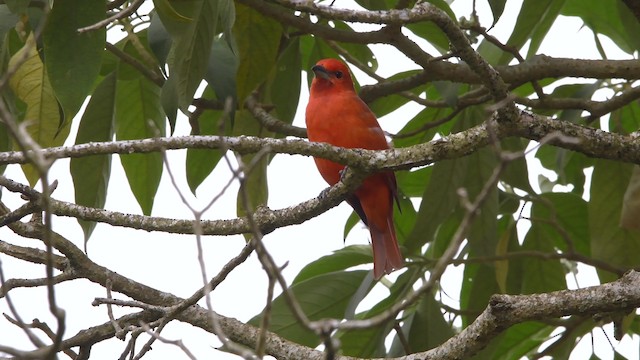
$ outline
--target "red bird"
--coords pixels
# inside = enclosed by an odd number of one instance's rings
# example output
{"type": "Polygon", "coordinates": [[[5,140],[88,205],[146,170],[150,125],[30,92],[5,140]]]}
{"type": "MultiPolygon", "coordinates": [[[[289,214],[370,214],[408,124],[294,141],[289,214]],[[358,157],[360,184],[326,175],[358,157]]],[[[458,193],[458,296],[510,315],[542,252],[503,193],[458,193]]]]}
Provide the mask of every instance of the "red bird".
{"type": "MultiPolygon", "coordinates": [[[[356,94],[348,67],[338,59],[322,59],[312,69],[315,75],[310,88],[310,98],[306,110],[306,126],[309,140],[347,148],[359,148],[373,150],[381,150],[390,148],[384,134],[375,116],[365,103],[356,94]]],[[[374,174],[365,179],[361,185],[346,201],[351,205],[370,231],[374,262],[374,277],[378,279],[403,265],[403,258],[398,247],[393,220],[393,199],[399,204],[396,180],[393,172],[383,172],[374,174]]],[[[328,184],[333,185],[337,183],[345,166],[325,159],[314,158],[318,170],[328,184]]]]}

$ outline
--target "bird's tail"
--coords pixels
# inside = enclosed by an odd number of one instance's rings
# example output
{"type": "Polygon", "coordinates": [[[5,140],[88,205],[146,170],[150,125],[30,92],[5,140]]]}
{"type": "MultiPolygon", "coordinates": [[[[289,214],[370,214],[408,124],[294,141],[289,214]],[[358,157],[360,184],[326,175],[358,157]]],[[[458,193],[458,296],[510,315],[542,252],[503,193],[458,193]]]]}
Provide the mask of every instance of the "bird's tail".
{"type": "Polygon", "coordinates": [[[372,241],[374,264],[374,276],[376,280],[381,278],[385,274],[389,274],[394,270],[402,267],[404,262],[403,258],[399,249],[392,219],[388,219],[386,229],[380,229],[370,223],[370,230],[372,241]]]}

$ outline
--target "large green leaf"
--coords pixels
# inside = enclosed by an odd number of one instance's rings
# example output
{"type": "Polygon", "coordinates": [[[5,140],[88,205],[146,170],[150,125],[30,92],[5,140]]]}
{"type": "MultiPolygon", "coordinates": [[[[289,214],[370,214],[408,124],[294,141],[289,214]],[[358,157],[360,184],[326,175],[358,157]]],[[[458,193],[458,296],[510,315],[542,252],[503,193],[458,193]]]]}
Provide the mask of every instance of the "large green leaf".
{"type": "Polygon", "coordinates": [[[324,256],[306,265],[298,274],[292,283],[294,285],[314,277],[333,272],[347,269],[353,266],[372,262],[371,246],[367,245],[351,245],[335,251],[330,255],[324,256]]]}
{"type": "MultiPolygon", "coordinates": [[[[564,270],[559,260],[549,260],[536,257],[527,257],[522,260],[522,268],[521,289],[520,293],[525,294],[542,293],[565,289],[566,283],[564,270]]],[[[555,253],[555,247],[552,239],[546,236],[543,225],[535,221],[525,237],[522,248],[525,251],[537,251],[545,253],[555,253]]]]}
{"type": "MultiPolygon", "coordinates": [[[[58,103],[55,97],[44,66],[39,56],[32,36],[30,36],[25,45],[9,60],[9,67],[13,68],[19,65],[10,79],[9,84],[16,97],[26,105],[26,109],[20,121],[26,122],[26,131],[32,138],[36,142],[43,148],[59,146],[63,144],[69,133],[68,123],[61,128],[63,121],[58,103]]],[[[32,165],[27,164],[22,166],[23,171],[27,179],[32,186],[38,181],[39,175],[32,165]]]]}
{"type": "MultiPolygon", "coordinates": [[[[529,174],[525,157],[520,157],[508,163],[500,179],[510,185],[530,193],[534,193],[529,181],[529,174]]],[[[524,152],[529,142],[528,140],[520,139],[513,137],[511,138],[507,138],[501,141],[501,147],[504,151],[508,151],[516,153],[520,153],[524,152]]]]}
{"type": "MultiPolygon", "coordinates": [[[[187,149],[186,162],[186,178],[191,191],[195,194],[196,190],[200,185],[209,175],[217,165],[224,154],[220,149],[187,149]]],[[[224,111],[216,110],[206,110],[198,117],[199,131],[199,135],[229,135],[231,132],[231,122],[227,115],[225,116],[224,111]]],[[[203,97],[210,99],[214,98],[212,89],[208,86],[204,92],[203,97]]]]}
{"type": "Polygon", "coordinates": [[[547,145],[542,145],[536,152],[536,156],[544,167],[557,173],[558,177],[554,184],[565,185],[573,185],[572,192],[578,195],[583,195],[586,178],[583,170],[593,165],[593,160],[581,153],[547,145]]]}
{"type": "Polygon", "coordinates": [[[398,187],[401,193],[408,197],[420,197],[424,191],[426,184],[428,184],[433,168],[433,166],[429,166],[418,169],[414,169],[409,171],[397,171],[396,176],[398,187]]]}
{"type": "MultiPolygon", "coordinates": [[[[149,138],[165,135],[165,117],[160,102],[160,88],[149,80],[140,75],[138,79],[128,80],[118,80],[116,88],[116,115],[115,132],[117,140],[125,140],[149,138]]],[[[161,176],[163,167],[162,154],[158,153],[150,153],[148,154],[135,154],[121,155],[120,159],[125,171],[130,187],[144,214],[150,215],[161,176]]]]}
{"type": "MultiPolygon", "coordinates": [[[[217,99],[223,102],[228,98],[233,99],[233,104],[237,104],[237,94],[236,77],[238,66],[238,60],[237,56],[223,39],[216,39],[213,43],[207,71],[204,78],[215,93],[217,99]]],[[[235,110],[235,105],[231,107],[235,110]]]]}
{"type": "Polygon", "coordinates": [[[275,107],[275,112],[279,120],[291,124],[297,111],[299,101],[301,84],[301,64],[300,43],[298,38],[294,38],[288,45],[281,54],[274,69],[273,78],[268,89],[269,94],[268,96],[275,107]]]}
{"type": "Polygon", "coordinates": [[[493,16],[492,28],[497,22],[502,15],[504,11],[506,0],[488,0],[493,16]]]}
{"type": "Polygon", "coordinates": [[[520,359],[524,357],[541,346],[554,328],[546,324],[534,322],[526,322],[512,326],[499,337],[497,345],[493,354],[496,359],[502,359],[506,360],[513,359],[520,359]]]}
{"type": "Polygon", "coordinates": [[[190,105],[196,90],[201,83],[207,70],[210,52],[214,40],[218,14],[217,0],[194,0],[190,1],[174,1],[170,3],[181,17],[169,16],[163,12],[158,12],[165,27],[173,37],[172,48],[173,56],[169,58],[169,67],[170,77],[174,77],[176,94],[180,108],[185,108],[190,105]]]}
{"type": "Polygon", "coordinates": [[[419,301],[414,312],[404,318],[402,330],[407,339],[408,349],[404,349],[397,337],[395,338],[388,356],[400,356],[428,350],[438,346],[443,343],[455,334],[450,323],[446,321],[441,310],[440,303],[435,300],[433,294],[425,294],[419,301]]]}
{"type": "MultiPolygon", "coordinates": [[[[576,251],[581,254],[586,256],[590,255],[590,244],[587,202],[578,195],[573,193],[545,193],[533,201],[531,212],[532,221],[543,231],[545,239],[552,240],[555,248],[564,251],[568,251],[569,241],[576,251]]],[[[554,252],[554,249],[549,248],[545,250],[554,252]]]]}
{"type": "MultiPolygon", "coordinates": [[[[111,73],[95,89],[81,119],[76,138],[75,144],[80,144],[92,142],[107,142],[113,140],[114,130],[115,100],[116,84],[116,73],[111,73]]],[[[75,199],[77,204],[95,208],[103,208],[105,203],[110,175],[111,167],[111,155],[99,155],[89,157],[71,158],[70,163],[70,172],[74,183],[75,199]]],[[[86,244],[97,223],[78,219],[84,233],[86,244]]]]}
{"type": "Polygon", "coordinates": [[[636,35],[640,33],[640,25],[632,13],[621,1],[607,0],[567,0],[561,12],[565,16],[579,16],[585,24],[596,33],[605,35],[612,39],[623,51],[632,54],[640,48],[640,38],[636,35]]]}
{"type": "MultiPolygon", "coordinates": [[[[308,318],[313,321],[326,318],[343,319],[353,296],[360,287],[369,271],[358,270],[349,272],[342,271],[323,274],[297,283],[289,288],[289,292],[293,295],[308,318]]],[[[286,302],[284,295],[280,295],[272,301],[269,330],[285,338],[306,346],[314,347],[320,344],[320,338],[314,333],[305,329],[296,319],[286,302]]],[[[256,326],[260,325],[262,315],[256,315],[248,323],[256,326]]]]}
{"type": "Polygon", "coordinates": [[[104,19],[106,15],[105,0],[56,0],[48,16],[47,23],[43,33],[44,54],[46,58],[47,73],[56,96],[64,109],[66,121],[70,121],[80,107],[91,90],[100,70],[102,57],[106,39],[106,31],[104,27],[79,34],[78,29],[94,24],[104,19]]]}
{"type": "Polygon", "coordinates": [[[610,131],[625,134],[629,134],[638,131],[640,128],[640,103],[636,101],[612,112],[609,121],[609,127],[610,131]]]}
{"type": "Polygon", "coordinates": [[[422,196],[422,200],[417,214],[415,226],[412,232],[408,237],[405,244],[409,254],[414,253],[420,249],[423,245],[433,240],[434,235],[438,227],[455,209],[459,201],[456,189],[460,187],[466,171],[467,163],[464,158],[461,159],[440,161],[434,165],[431,176],[422,196]]]}
{"type": "Polygon", "coordinates": [[[276,21],[263,15],[251,8],[240,4],[236,4],[236,21],[233,29],[238,49],[239,66],[237,76],[237,82],[238,100],[243,101],[261,83],[266,79],[276,63],[282,30],[282,26],[276,21]]]}
{"type": "MultiPolygon", "coordinates": [[[[515,27],[510,37],[507,42],[508,45],[518,50],[522,48],[527,41],[531,39],[528,56],[534,55],[543,39],[560,12],[560,10],[566,0],[524,0],[523,4],[517,19],[515,27]]],[[[513,58],[513,54],[504,51],[498,62],[500,64],[508,64],[513,58]]]]}
{"type": "MultiPolygon", "coordinates": [[[[396,110],[403,105],[407,103],[410,100],[400,95],[394,94],[380,98],[379,98],[369,104],[369,106],[374,113],[379,117],[386,115],[396,110]]],[[[387,79],[389,81],[398,80],[409,77],[418,73],[414,70],[399,73],[392,76],[387,79]]],[[[421,86],[411,89],[411,92],[416,95],[424,92],[428,85],[421,85],[421,86]]]]}
{"type": "MultiPolygon", "coordinates": [[[[362,64],[366,65],[371,71],[376,71],[378,67],[378,62],[370,47],[366,45],[362,44],[350,43],[340,43],[339,46],[346,50],[348,54],[358,60],[362,64]]],[[[333,24],[335,28],[340,30],[352,32],[354,31],[347,23],[340,21],[334,21],[333,24]]]]}
{"type": "MultiPolygon", "coordinates": [[[[466,311],[462,316],[463,327],[467,327],[486,307],[492,295],[500,292],[499,286],[496,281],[495,268],[492,264],[479,263],[475,264],[465,264],[460,297],[460,307],[466,311]]],[[[471,253],[469,257],[474,256],[471,253]]]]}
{"type": "MultiPolygon", "coordinates": [[[[631,175],[632,165],[620,162],[598,159],[595,163],[592,177],[590,199],[588,206],[589,216],[589,226],[591,238],[591,255],[596,259],[604,261],[612,265],[629,268],[637,267],[640,263],[640,259],[637,255],[640,251],[640,231],[622,229],[619,224],[624,194],[631,175]]],[[[615,276],[604,272],[599,272],[600,280],[604,282],[615,280],[615,276]]]]}
{"type": "MultiPolygon", "coordinates": [[[[382,357],[386,355],[384,344],[385,339],[393,328],[396,320],[392,318],[391,320],[379,326],[363,330],[345,331],[338,331],[335,336],[340,341],[343,354],[361,358],[378,357],[382,357]]],[[[356,315],[355,319],[366,319],[380,314],[405,297],[408,293],[413,291],[413,285],[420,275],[419,268],[411,268],[400,275],[391,287],[389,295],[370,309],[356,315]]]]}
{"type": "MultiPolygon", "coordinates": [[[[258,206],[267,204],[269,191],[268,187],[267,168],[270,158],[265,154],[246,154],[240,157],[245,166],[245,187],[247,198],[247,205],[244,201],[243,195],[239,192],[237,198],[237,212],[238,216],[245,216],[247,210],[245,205],[249,206],[254,211],[258,206]]],[[[233,130],[233,135],[272,136],[271,132],[264,130],[260,123],[252,117],[248,110],[242,110],[236,112],[235,120],[233,130]]]]}

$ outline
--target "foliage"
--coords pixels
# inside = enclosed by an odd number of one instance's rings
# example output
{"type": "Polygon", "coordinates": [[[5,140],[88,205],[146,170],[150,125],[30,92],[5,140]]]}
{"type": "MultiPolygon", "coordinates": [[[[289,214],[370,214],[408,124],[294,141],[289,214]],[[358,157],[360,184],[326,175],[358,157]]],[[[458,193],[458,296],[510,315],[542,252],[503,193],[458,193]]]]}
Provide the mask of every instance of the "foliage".
{"type": "MultiPolygon", "coordinates": [[[[166,310],[183,300],[102,270],[70,242],[47,231],[21,227],[20,218],[36,212],[76,217],[83,230],[85,245],[99,222],[152,231],[223,235],[243,233],[269,275],[269,305],[246,324],[270,330],[288,341],[289,352],[279,349],[266,334],[244,325],[191,322],[197,327],[229,337],[224,350],[248,357],[245,347],[283,359],[320,357],[311,349],[323,343],[329,357],[335,351],[358,358],[402,356],[434,349],[476,322],[495,294],[534,294],[576,288],[567,281],[586,268],[596,269],[599,283],[614,281],[640,265],[640,243],[638,173],[633,136],[640,125],[639,49],[640,17],[621,0],[523,0],[511,33],[495,37],[492,30],[505,22],[505,11],[514,1],[492,0],[476,5],[490,8],[492,19],[478,18],[475,11],[453,11],[448,1],[357,0],[358,11],[342,9],[343,3],[272,0],[114,1],[88,0],[6,1],[0,4],[0,152],[1,165],[20,163],[30,187],[22,187],[2,176],[4,190],[22,192],[28,201],[24,207],[2,210],[2,224],[20,236],[41,238],[46,252],[1,240],[0,253],[60,270],[56,283],[83,277],[147,305],[131,319],[149,322],[158,332],[174,318],[190,323],[190,317],[166,310]],[[322,156],[347,163],[358,173],[395,168],[403,210],[395,212],[395,224],[407,267],[376,285],[367,271],[372,261],[369,247],[352,244],[305,266],[282,295],[272,295],[280,274],[263,245],[263,234],[315,217],[341,201],[339,191],[279,214],[263,207],[269,202],[271,152],[322,156]],[[401,126],[391,137],[398,152],[377,160],[342,150],[313,147],[282,139],[286,136],[304,137],[304,130],[291,125],[299,114],[300,90],[311,79],[309,69],[319,58],[340,57],[376,84],[357,87],[362,97],[379,117],[392,116],[401,126]],[[184,174],[193,195],[218,166],[228,166],[232,151],[237,155],[238,223],[199,223],[201,212],[181,223],[151,216],[161,177],[167,175],[162,152],[170,148],[187,149],[184,174]],[[563,16],[580,19],[591,32],[601,60],[569,59],[540,55],[539,49],[549,38],[562,36],[553,26],[563,16]],[[48,194],[48,159],[72,157],[69,169],[75,193],[75,204],[62,204],[48,194]],[[112,181],[127,182],[144,216],[103,211],[112,181]],[[386,78],[377,73],[388,55],[373,43],[386,43],[417,65],[411,69],[395,67],[386,78]],[[457,293],[438,283],[440,275],[464,264],[457,293]],[[78,151],[21,155],[19,151],[56,149],[67,141],[78,151]],[[181,138],[174,135],[177,122],[188,122],[192,133],[206,138],[181,138]],[[604,40],[633,60],[609,60],[604,40]],[[127,180],[111,178],[115,153],[124,168],[127,180]],[[419,108],[414,117],[406,116],[406,104],[419,108]],[[175,146],[148,139],[173,137],[175,146]],[[540,130],[524,123],[532,116],[540,130]],[[46,260],[52,246],[60,255],[46,260]],[[40,181],[43,195],[32,188],[40,181]],[[307,356],[294,343],[306,346],[307,356]],[[447,298],[460,299],[453,307],[447,298]]],[[[581,339],[599,326],[587,312],[523,322],[496,332],[478,347],[475,341],[464,357],[503,359],[548,356],[566,359],[581,339]]],[[[640,326],[632,305],[609,314],[619,336],[639,336],[640,326]]],[[[107,323],[104,337],[80,333],[59,351],[78,346],[81,353],[103,339],[121,336],[107,323]]],[[[0,353],[24,354],[0,339],[0,353]]],[[[356,216],[344,220],[345,238],[356,225],[356,216]]],[[[12,289],[6,281],[0,291],[5,300],[12,289]]],[[[228,271],[244,261],[233,259],[228,271]]],[[[225,275],[208,286],[212,291],[225,275]]]]}

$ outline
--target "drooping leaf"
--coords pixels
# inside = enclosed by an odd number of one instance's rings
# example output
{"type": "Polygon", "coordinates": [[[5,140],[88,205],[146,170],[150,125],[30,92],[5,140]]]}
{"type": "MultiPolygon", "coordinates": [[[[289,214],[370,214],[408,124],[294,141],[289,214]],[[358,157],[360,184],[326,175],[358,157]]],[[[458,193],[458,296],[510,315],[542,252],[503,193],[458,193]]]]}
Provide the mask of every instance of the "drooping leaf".
{"type": "MultiPolygon", "coordinates": [[[[221,39],[216,39],[213,44],[209,60],[208,68],[204,78],[215,93],[217,99],[224,103],[228,97],[233,100],[232,109],[236,109],[237,99],[237,90],[236,79],[238,67],[238,59],[226,42],[221,39]]],[[[233,119],[233,114],[229,114],[231,115],[233,119]]]]}
{"type": "MultiPolygon", "coordinates": [[[[244,216],[247,212],[247,205],[253,212],[258,206],[267,204],[269,192],[267,174],[267,168],[270,158],[265,154],[256,153],[252,154],[241,155],[241,160],[244,164],[245,174],[245,189],[247,197],[245,198],[243,193],[239,192],[237,198],[237,215],[244,216]]],[[[273,134],[263,129],[260,123],[249,114],[248,110],[242,110],[236,112],[235,120],[233,130],[234,135],[269,136],[273,134]]],[[[246,238],[249,235],[245,234],[246,238]]]]}
{"type": "Polygon", "coordinates": [[[428,350],[438,346],[454,335],[452,325],[444,319],[440,304],[435,300],[433,294],[425,294],[419,301],[414,312],[403,320],[404,324],[402,329],[407,339],[407,343],[409,347],[408,352],[402,347],[398,338],[394,339],[389,356],[401,356],[428,350]]]}
{"type": "Polygon", "coordinates": [[[348,269],[349,267],[372,262],[372,253],[369,245],[351,245],[335,251],[332,254],[324,256],[308,264],[301,270],[293,281],[292,285],[299,283],[314,277],[333,272],[348,269]]]}
{"type": "Polygon", "coordinates": [[[549,335],[554,327],[542,323],[532,322],[524,322],[510,327],[503,335],[498,338],[498,343],[493,354],[495,359],[515,359],[526,358],[529,353],[539,348],[549,335]]]}
{"type": "MultiPolygon", "coordinates": [[[[598,159],[595,163],[592,177],[590,199],[588,206],[589,218],[589,226],[591,238],[591,255],[596,259],[602,260],[612,265],[625,268],[637,267],[640,263],[637,255],[640,251],[640,233],[634,230],[623,229],[620,225],[620,219],[624,194],[632,172],[632,165],[620,162],[598,159]]],[[[598,272],[601,282],[613,281],[617,277],[605,272],[598,272]]]]}
{"type": "Polygon", "coordinates": [[[266,79],[276,63],[282,30],[282,26],[276,21],[262,15],[254,9],[240,4],[236,4],[236,19],[233,30],[235,36],[238,49],[238,55],[239,63],[237,75],[237,96],[239,101],[243,101],[256,87],[266,79]]]}
{"type": "MultiPolygon", "coordinates": [[[[62,145],[69,133],[69,124],[60,127],[63,122],[62,114],[47,75],[46,70],[39,56],[32,36],[30,36],[24,46],[9,60],[9,67],[20,65],[10,79],[9,84],[16,97],[26,105],[26,109],[20,121],[26,122],[26,131],[37,144],[44,148],[62,145]],[[19,62],[26,57],[25,61],[19,62]]],[[[40,179],[38,173],[32,165],[27,164],[22,166],[23,171],[32,187],[40,179]]]]}
{"type": "Polygon", "coordinates": [[[211,48],[213,43],[218,17],[218,5],[216,0],[195,0],[193,1],[180,1],[171,3],[176,12],[189,20],[163,15],[162,11],[158,13],[164,26],[173,37],[172,48],[173,56],[169,58],[169,77],[175,77],[175,90],[180,108],[185,108],[190,105],[196,90],[201,83],[207,70],[211,48]]]}
{"type": "Polygon", "coordinates": [[[493,21],[491,27],[493,27],[497,22],[502,15],[504,11],[506,0],[488,0],[493,16],[493,21]]]}
{"type": "Polygon", "coordinates": [[[532,221],[544,232],[544,237],[548,240],[553,241],[554,247],[560,250],[567,251],[571,245],[577,253],[587,256],[591,255],[589,245],[590,241],[588,217],[587,202],[578,195],[573,193],[545,193],[536,198],[533,202],[531,210],[532,221]]]}
{"type": "MultiPolygon", "coordinates": [[[[217,165],[224,154],[220,149],[187,149],[186,164],[186,178],[191,191],[195,194],[198,187],[209,175],[217,165]]],[[[207,109],[198,117],[199,131],[199,135],[229,135],[232,129],[229,115],[224,113],[224,111],[207,109]]],[[[215,97],[210,87],[207,87],[202,96],[207,99],[214,99],[215,97]]]]}
{"type": "Polygon", "coordinates": [[[637,35],[640,31],[640,25],[632,13],[621,1],[589,1],[587,5],[583,0],[566,0],[566,1],[561,11],[562,15],[580,17],[584,24],[598,34],[602,34],[608,36],[612,40],[624,51],[630,54],[640,48],[640,39],[637,35]]]}
{"type": "Polygon", "coordinates": [[[274,70],[273,79],[270,83],[268,96],[275,107],[275,112],[278,119],[286,123],[291,124],[294,119],[298,105],[300,95],[301,75],[301,57],[299,45],[299,41],[297,38],[292,40],[279,57],[274,70]]]}
{"type": "MultiPolygon", "coordinates": [[[[378,67],[378,62],[374,54],[369,46],[361,44],[347,43],[340,43],[339,46],[346,50],[348,54],[358,60],[362,64],[366,65],[371,71],[376,71],[378,67]]],[[[334,21],[335,28],[345,31],[354,31],[347,23],[340,21],[334,21]]]]}
{"type": "MultiPolygon", "coordinates": [[[[532,46],[530,46],[528,56],[531,56],[537,50],[542,39],[545,37],[553,22],[560,12],[562,6],[566,0],[524,0],[523,4],[517,19],[515,27],[506,44],[518,50],[530,39],[532,40],[532,46]]],[[[513,58],[513,54],[504,51],[498,62],[500,64],[508,64],[513,58]]]]}
{"type": "Polygon", "coordinates": [[[169,55],[173,41],[169,33],[157,14],[152,14],[148,30],[147,29],[148,34],[147,38],[149,47],[156,58],[159,64],[165,64],[169,55]]]}
{"type": "MultiPolygon", "coordinates": [[[[165,118],[160,101],[160,88],[141,75],[137,79],[129,80],[118,80],[116,87],[116,113],[115,132],[117,140],[125,140],[149,138],[165,135],[165,118]]],[[[126,174],[131,189],[144,215],[150,215],[162,173],[163,165],[161,153],[150,153],[148,154],[133,154],[121,155],[120,159],[126,174]]]]}
{"type": "Polygon", "coordinates": [[[82,104],[90,92],[99,73],[106,39],[106,29],[102,27],[95,30],[79,33],[78,29],[94,24],[104,19],[106,15],[105,1],[100,0],[56,0],[48,16],[47,23],[43,33],[44,54],[46,58],[45,64],[51,85],[64,111],[65,121],[70,121],[82,104]]]}
{"type": "MultiPolygon", "coordinates": [[[[326,318],[343,319],[348,306],[352,297],[359,288],[368,273],[369,272],[360,270],[347,272],[343,271],[329,273],[310,278],[292,285],[289,290],[295,298],[306,315],[311,321],[326,318]]],[[[284,295],[279,295],[272,303],[269,330],[287,339],[306,346],[315,347],[320,343],[320,337],[303,327],[297,320],[284,299],[284,295]]],[[[261,314],[252,318],[248,323],[255,326],[260,326],[261,314]]]]}
{"type": "MultiPolygon", "coordinates": [[[[386,353],[384,345],[384,339],[388,336],[396,321],[393,318],[382,325],[363,330],[343,331],[338,331],[335,336],[341,342],[341,349],[344,355],[367,358],[376,357],[384,357],[386,353]]],[[[418,268],[411,268],[400,275],[390,288],[388,296],[369,309],[355,315],[355,319],[367,319],[378,315],[387,310],[394,304],[413,290],[412,286],[419,276],[418,268]]]]}
{"type": "MultiPolygon", "coordinates": [[[[76,138],[75,144],[80,144],[92,142],[104,142],[113,140],[114,130],[115,100],[116,84],[116,73],[111,73],[95,89],[81,119],[76,138]]],[[[76,204],[96,208],[103,208],[106,200],[111,168],[111,155],[100,155],[88,157],[72,158],[70,162],[70,171],[74,184],[75,198],[76,204]]],[[[84,233],[85,246],[97,223],[78,219],[84,233]]]]}
{"type": "MultiPolygon", "coordinates": [[[[521,294],[526,294],[550,292],[567,288],[564,270],[559,260],[555,259],[543,259],[536,257],[525,257],[522,260],[521,294]]],[[[525,237],[522,248],[525,251],[538,251],[544,253],[555,253],[555,248],[552,240],[545,236],[545,231],[540,227],[545,226],[534,221],[531,228],[525,237]]]]}

